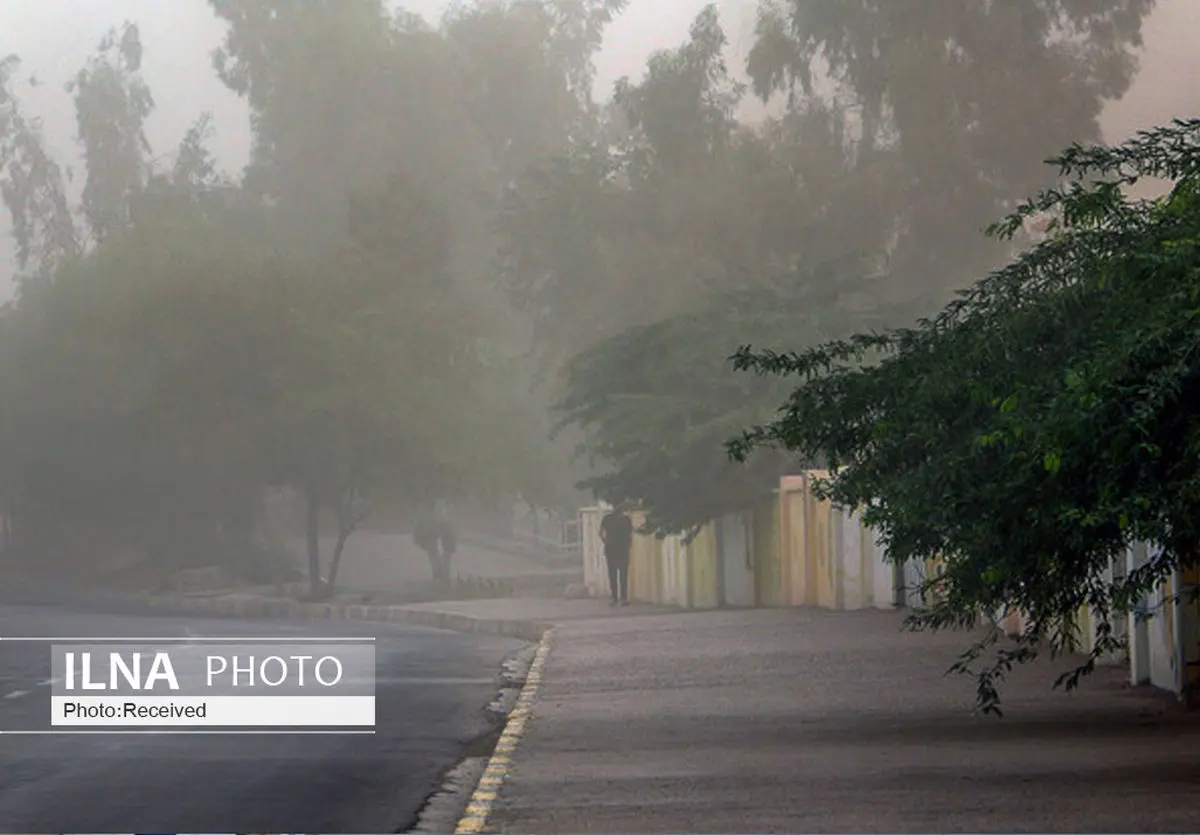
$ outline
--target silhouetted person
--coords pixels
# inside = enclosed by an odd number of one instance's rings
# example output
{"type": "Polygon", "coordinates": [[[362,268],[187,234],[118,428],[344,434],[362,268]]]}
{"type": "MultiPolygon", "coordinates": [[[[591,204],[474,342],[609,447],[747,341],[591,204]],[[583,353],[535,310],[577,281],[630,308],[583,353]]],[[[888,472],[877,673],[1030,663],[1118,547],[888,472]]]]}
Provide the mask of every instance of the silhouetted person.
{"type": "Polygon", "coordinates": [[[441,547],[442,531],[441,520],[433,507],[422,506],[418,511],[413,537],[415,544],[425,552],[429,560],[434,582],[441,583],[449,580],[449,560],[444,558],[441,547]]]}
{"type": "Polygon", "coordinates": [[[442,558],[448,573],[452,558],[456,554],[458,538],[456,526],[446,510],[442,509],[438,514],[437,526],[442,558]]]}
{"type": "Polygon", "coordinates": [[[628,605],[628,575],[633,535],[633,524],[622,508],[616,507],[602,519],[599,532],[604,548],[612,597],[612,605],[628,605]]]}

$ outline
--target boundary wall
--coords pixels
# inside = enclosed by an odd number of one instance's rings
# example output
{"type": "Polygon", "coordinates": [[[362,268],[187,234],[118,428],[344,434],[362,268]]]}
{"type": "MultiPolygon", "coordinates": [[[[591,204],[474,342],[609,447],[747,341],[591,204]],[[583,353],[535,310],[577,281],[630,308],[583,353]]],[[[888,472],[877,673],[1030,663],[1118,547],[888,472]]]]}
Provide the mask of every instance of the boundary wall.
{"type": "MultiPolygon", "coordinates": [[[[925,582],[941,574],[940,560],[896,566],[885,559],[885,547],[855,513],[845,511],[816,496],[814,486],[827,472],[811,471],[783,477],[774,493],[754,507],[710,521],[690,538],[678,535],[661,538],[636,533],[631,555],[630,598],[639,602],[693,609],[806,606],[837,610],[915,608],[928,604],[937,590],[925,582]]],[[[1102,660],[1105,664],[1129,664],[1132,685],[1148,684],[1176,693],[1193,705],[1200,694],[1200,601],[1171,599],[1177,589],[1195,588],[1200,582],[1200,571],[1176,575],[1140,604],[1137,611],[1113,624],[1118,637],[1124,639],[1128,651],[1102,660]]],[[[603,598],[611,594],[598,527],[607,507],[584,507],[578,515],[585,584],[593,597],[603,598]]],[[[1109,568],[1113,577],[1123,576],[1152,557],[1152,548],[1138,543],[1109,568]]],[[[1096,639],[1097,619],[1085,607],[1077,617],[1082,651],[1090,651],[1096,639]]],[[[996,612],[990,619],[1009,634],[1019,634],[1026,626],[1020,612],[996,612]]],[[[631,513],[636,528],[644,524],[644,513],[631,513]]]]}

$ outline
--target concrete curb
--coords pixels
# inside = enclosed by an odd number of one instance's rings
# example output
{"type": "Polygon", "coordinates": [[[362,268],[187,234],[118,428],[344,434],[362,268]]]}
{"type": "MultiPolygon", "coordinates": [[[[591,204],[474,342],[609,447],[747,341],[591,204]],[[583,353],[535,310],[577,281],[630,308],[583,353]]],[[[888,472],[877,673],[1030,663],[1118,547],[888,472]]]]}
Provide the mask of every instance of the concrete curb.
{"type": "Polygon", "coordinates": [[[538,643],[552,628],[552,624],[532,620],[481,618],[450,611],[402,606],[387,606],[352,604],[310,603],[291,600],[247,597],[243,598],[174,598],[152,597],[144,601],[155,609],[219,615],[242,618],[326,620],[403,623],[464,633],[516,638],[531,643],[538,643]]]}

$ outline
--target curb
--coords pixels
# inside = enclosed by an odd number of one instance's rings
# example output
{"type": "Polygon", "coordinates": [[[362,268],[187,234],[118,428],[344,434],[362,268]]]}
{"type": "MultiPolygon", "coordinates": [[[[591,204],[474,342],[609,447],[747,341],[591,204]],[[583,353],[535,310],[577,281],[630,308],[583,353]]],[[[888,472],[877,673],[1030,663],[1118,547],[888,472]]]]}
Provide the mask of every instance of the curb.
{"type": "Polygon", "coordinates": [[[553,628],[552,624],[532,620],[481,618],[442,610],[409,608],[405,606],[391,606],[347,604],[313,603],[281,599],[247,598],[173,598],[151,597],[144,601],[155,609],[182,612],[212,614],[243,618],[291,619],[401,623],[464,633],[516,638],[531,643],[538,643],[553,628]]]}
{"type": "Polygon", "coordinates": [[[510,770],[513,757],[529,722],[533,720],[533,708],[542,680],[544,667],[554,644],[555,632],[552,628],[543,634],[533,661],[526,675],[526,680],[517,701],[509,715],[493,752],[455,829],[455,835],[477,835],[484,832],[510,770]]]}

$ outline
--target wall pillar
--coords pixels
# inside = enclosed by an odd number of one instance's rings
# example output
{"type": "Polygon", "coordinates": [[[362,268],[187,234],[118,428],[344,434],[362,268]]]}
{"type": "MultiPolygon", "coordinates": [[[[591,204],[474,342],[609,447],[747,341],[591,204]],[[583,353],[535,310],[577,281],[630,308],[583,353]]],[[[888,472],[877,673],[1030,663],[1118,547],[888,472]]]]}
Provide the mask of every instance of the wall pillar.
{"type": "Polygon", "coordinates": [[[1179,571],[1179,594],[1177,623],[1181,697],[1188,709],[1200,709],[1200,599],[1195,595],[1200,584],[1200,567],[1191,567],[1179,571]]]}
{"type": "MultiPolygon", "coordinates": [[[[1128,627],[1127,631],[1129,651],[1130,675],[1130,683],[1135,686],[1149,683],[1151,679],[1150,627],[1146,619],[1149,608],[1147,596],[1143,595],[1128,615],[1128,627]]],[[[1145,543],[1134,543],[1127,550],[1125,555],[1126,561],[1126,577],[1147,561],[1148,551],[1145,543]]]]}

